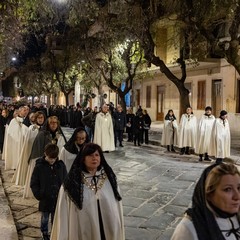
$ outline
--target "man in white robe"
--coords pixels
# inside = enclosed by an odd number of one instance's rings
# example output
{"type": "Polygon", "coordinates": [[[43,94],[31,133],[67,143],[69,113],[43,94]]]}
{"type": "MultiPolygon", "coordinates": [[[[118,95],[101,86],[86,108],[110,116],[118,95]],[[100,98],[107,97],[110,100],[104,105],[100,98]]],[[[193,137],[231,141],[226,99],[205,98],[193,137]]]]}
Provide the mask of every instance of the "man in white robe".
{"type": "Polygon", "coordinates": [[[102,150],[105,152],[113,151],[115,150],[114,135],[113,126],[113,122],[111,114],[108,111],[108,106],[105,104],[104,104],[101,109],[102,109],[96,116],[94,138],[93,142],[101,146],[102,150]]]}
{"type": "Polygon", "coordinates": [[[28,130],[27,126],[23,124],[24,119],[27,115],[30,109],[26,106],[21,106],[18,111],[18,116],[14,117],[11,121],[7,129],[7,132],[4,145],[4,154],[3,158],[5,161],[5,170],[16,169],[19,161],[19,159],[23,145],[25,136],[26,136],[28,130]]]}
{"type": "Polygon", "coordinates": [[[200,120],[200,121],[198,125],[197,134],[196,151],[195,151],[198,155],[199,153],[199,161],[202,161],[203,159],[203,154],[204,156],[204,160],[206,161],[210,161],[208,154],[209,151],[211,134],[214,122],[215,122],[215,118],[212,114],[212,108],[209,106],[208,105],[205,109],[205,113],[200,120]]]}
{"type": "Polygon", "coordinates": [[[184,153],[188,155],[190,154],[189,150],[190,148],[194,148],[195,149],[196,142],[197,126],[197,120],[195,116],[193,115],[191,107],[188,107],[185,114],[183,114],[180,121],[178,139],[178,145],[181,150],[180,154],[183,155],[184,153]]]}
{"type": "Polygon", "coordinates": [[[211,156],[215,156],[217,164],[222,162],[224,158],[226,158],[230,157],[230,141],[231,143],[230,130],[229,123],[227,119],[227,112],[223,109],[220,113],[220,117],[216,118],[215,122],[213,126],[211,137],[210,148],[209,155],[211,156]]]}
{"type": "Polygon", "coordinates": [[[25,185],[26,175],[27,175],[28,163],[33,144],[34,141],[38,133],[46,118],[44,114],[45,113],[38,111],[40,112],[32,113],[31,112],[30,116],[34,116],[34,118],[30,118],[32,125],[29,126],[27,133],[25,137],[20,157],[19,163],[13,177],[13,183],[14,181],[16,185],[21,185],[21,186],[25,185]]]}

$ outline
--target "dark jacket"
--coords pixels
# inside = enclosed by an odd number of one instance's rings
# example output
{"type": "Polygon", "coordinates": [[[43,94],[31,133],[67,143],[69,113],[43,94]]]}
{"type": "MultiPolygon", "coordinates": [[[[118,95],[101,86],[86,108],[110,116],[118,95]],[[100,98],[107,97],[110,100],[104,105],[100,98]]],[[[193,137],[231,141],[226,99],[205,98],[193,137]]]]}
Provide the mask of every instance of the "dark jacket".
{"type": "Polygon", "coordinates": [[[144,126],[149,127],[150,127],[151,123],[151,119],[149,115],[148,114],[144,114],[146,115],[143,115],[144,126]]]}
{"type": "Polygon", "coordinates": [[[133,120],[135,116],[133,113],[131,114],[126,114],[126,130],[127,134],[128,132],[132,132],[133,126],[133,120]]]}
{"type": "Polygon", "coordinates": [[[133,133],[136,134],[141,132],[142,131],[143,131],[144,120],[143,117],[141,117],[137,115],[136,115],[133,120],[133,133]]]}
{"type": "Polygon", "coordinates": [[[60,160],[56,160],[54,164],[50,165],[45,159],[45,157],[44,157],[37,159],[35,167],[32,174],[30,185],[32,191],[36,199],[39,200],[39,211],[44,212],[54,212],[55,210],[59,190],[67,174],[67,172],[65,164],[60,160]]]}
{"type": "Polygon", "coordinates": [[[114,126],[114,130],[124,130],[124,129],[126,125],[126,114],[123,112],[119,112],[117,111],[113,113],[114,126]]]}

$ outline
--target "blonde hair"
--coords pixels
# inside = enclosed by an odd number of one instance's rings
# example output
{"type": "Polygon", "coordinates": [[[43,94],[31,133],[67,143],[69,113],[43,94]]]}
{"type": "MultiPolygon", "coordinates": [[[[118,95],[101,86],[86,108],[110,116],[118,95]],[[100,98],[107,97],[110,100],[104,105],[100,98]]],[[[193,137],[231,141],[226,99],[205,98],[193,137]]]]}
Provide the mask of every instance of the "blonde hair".
{"type": "Polygon", "coordinates": [[[213,168],[208,175],[205,182],[205,192],[206,198],[212,193],[215,191],[220,182],[222,177],[225,175],[236,175],[236,174],[240,176],[240,173],[237,167],[233,164],[227,163],[229,164],[223,163],[213,168]]]}

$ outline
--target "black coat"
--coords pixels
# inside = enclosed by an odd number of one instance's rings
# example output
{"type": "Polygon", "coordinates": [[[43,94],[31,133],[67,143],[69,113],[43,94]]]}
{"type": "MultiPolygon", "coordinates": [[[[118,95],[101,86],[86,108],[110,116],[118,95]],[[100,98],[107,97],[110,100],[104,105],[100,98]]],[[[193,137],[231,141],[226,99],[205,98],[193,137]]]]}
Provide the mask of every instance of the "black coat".
{"type": "Polygon", "coordinates": [[[33,173],[32,173],[30,185],[32,191],[36,199],[39,200],[39,211],[44,212],[54,212],[55,210],[59,190],[67,174],[67,172],[65,164],[60,160],[56,160],[54,164],[50,165],[45,159],[45,157],[44,157],[37,159],[36,164],[33,173]]]}
{"type": "Polygon", "coordinates": [[[131,114],[126,114],[126,130],[127,134],[128,132],[132,132],[133,128],[133,120],[135,116],[133,113],[131,114]],[[131,125],[128,125],[129,124],[131,125]]]}
{"type": "Polygon", "coordinates": [[[126,126],[126,114],[123,112],[117,112],[117,111],[113,113],[114,126],[114,130],[121,130],[123,131],[126,126]]]}
{"type": "Polygon", "coordinates": [[[136,134],[141,133],[139,132],[143,131],[144,121],[143,117],[141,117],[137,115],[136,115],[133,120],[133,133],[136,134]]]}

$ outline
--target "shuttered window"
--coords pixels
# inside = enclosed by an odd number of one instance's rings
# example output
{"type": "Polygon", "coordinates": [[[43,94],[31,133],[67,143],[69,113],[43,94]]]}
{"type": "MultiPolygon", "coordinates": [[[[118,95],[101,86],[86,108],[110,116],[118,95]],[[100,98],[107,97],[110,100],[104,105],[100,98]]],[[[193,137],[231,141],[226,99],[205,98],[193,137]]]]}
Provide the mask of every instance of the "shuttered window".
{"type": "Polygon", "coordinates": [[[146,108],[150,108],[151,106],[151,86],[147,86],[146,89],[146,108]]]}
{"type": "Polygon", "coordinates": [[[198,81],[198,88],[197,103],[197,109],[202,110],[204,110],[206,106],[206,81],[198,81]]]}

